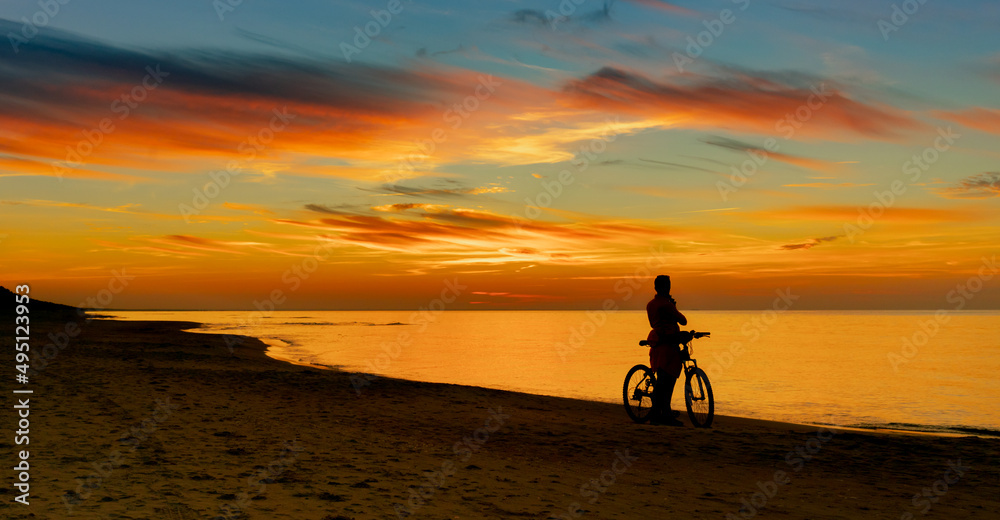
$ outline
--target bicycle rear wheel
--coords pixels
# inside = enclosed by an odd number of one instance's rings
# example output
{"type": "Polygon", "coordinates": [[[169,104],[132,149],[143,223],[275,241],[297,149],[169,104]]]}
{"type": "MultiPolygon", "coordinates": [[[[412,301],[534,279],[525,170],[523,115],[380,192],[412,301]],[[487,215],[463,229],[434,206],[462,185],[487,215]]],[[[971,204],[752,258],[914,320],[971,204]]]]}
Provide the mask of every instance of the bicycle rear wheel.
{"type": "Polygon", "coordinates": [[[652,399],[655,382],[655,375],[647,366],[639,364],[632,367],[625,377],[623,388],[623,398],[626,411],[629,417],[637,423],[644,423],[649,419],[653,403],[652,399]]]}
{"type": "Polygon", "coordinates": [[[685,400],[688,414],[694,426],[705,428],[710,427],[714,418],[714,399],[711,385],[707,376],[702,369],[696,367],[687,371],[685,387],[685,400]]]}

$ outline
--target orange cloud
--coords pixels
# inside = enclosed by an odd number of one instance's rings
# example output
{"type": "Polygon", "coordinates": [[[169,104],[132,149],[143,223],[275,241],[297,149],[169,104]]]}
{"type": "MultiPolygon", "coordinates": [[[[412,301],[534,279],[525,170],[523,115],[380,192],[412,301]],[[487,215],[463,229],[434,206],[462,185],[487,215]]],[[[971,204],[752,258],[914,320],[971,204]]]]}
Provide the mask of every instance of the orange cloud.
{"type": "Polygon", "coordinates": [[[793,250],[810,249],[824,242],[831,242],[842,237],[840,236],[828,236],[826,237],[813,238],[804,243],[790,244],[783,245],[778,249],[785,250],[793,250]]]}
{"type": "Polygon", "coordinates": [[[170,235],[162,237],[147,239],[151,242],[159,243],[201,251],[240,254],[245,254],[247,252],[240,250],[248,247],[257,248],[266,246],[266,244],[255,242],[246,242],[222,241],[187,235],[170,235]]]}
{"type": "MultiPolygon", "coordinates": [[[[744,212],[738,214],[751,219],[803,221],[815,220],[853,223],[857,221],[860,210],[865,206],[802,206],[779,209],[744,212]]],[[[978,211],[967,209],[948,209],[892,207],[887,209],[878,219],[882,221],[915,223],[938,222],[968,222],[981,220],[982,216],[978,211]]]]}
{"type": "Polygon", "coordinates": [[[346,211],[332,213],[313,221],[275,219],[276,223],[325,230],[325,238],[346,246],[356,246],[373,250],[392,251],[424,256],[433,265],[465,265],[519,263],[603,263],[614,257],[612,245],[636,246],[646,244],[651,240],[671,238],[677,233],[659,227],[624,221],[599,221],[564,224],[541,221],[528,221],[487,211],[439,206],[427,208],[419,204],[405,204],[386,217],[346,211]],[[595,252],[595,248],[605,248],[603,252],[595,252]]]}
{"type": "Polygon", "coordinates": [[[486,296],[498,299],[492,300],[474,301],[469,304],[489,305],[496,304],[506,305],[512,303],[527,303],[548,302],[565,301],[570,299],[564,295],[542,294],[510,293],[506,292],[491,292],[475,291],[470,293],[475,295],[486,296]]]}
{"type": "Polygon", "coordinates": [[[697,12],[691,10],[680,6],[659,0],[627,0],[633,3],[656,9],[680,14],[689,15],[697,14],[697,12]]]}
{"type": "Polygon", "coordinates": [[[729,128],[779,136],[800,135],[825,139],[865,138],[893,139],[905,131],[923,128],[923,124],[906,113],[885,105],[861,102],[832,83],[818,81],[813,85],[802,85],[777,75],[755,76],[745,73],[729,73],[727,77],[690,76],[673,82],[653,80],[636,73],[607,66],[583,79],[570,81],[564,89],[570,104],[586,109],[623,112],[643,116],[674,120],[681,126],[697,128],[729,128]],[[797,111],[809,115],[803,120],[795,115],[797,111]]]}
{"type": "MultiPolygon", "coordinates": [[[[0,200],[0,204],[9,205],[19,205],[35,207],[42,207],[83,210],[125,214],[156,220],[184,220],[184,216],[179,214],[168,214],[146,211],[141,209],[141,204],[132,203],[115,206],[101,206],[84,203],[78,203],[32,199],[19,201],[5,200],[0,200]]],[[[229,216],[199,215],[197,220],[204,221],[231,222],[244,220],[238,217],[229,216]]]]}
{"type": "Polygon", "coordinates": [[[955,122],[971,128],[977,129],[989,133],[1000,134],[1000,110],[980,107],[976,107],[964,111],[956,112],[948,112],[942,111],[934,112],[935,116],[955,122]]]}
{"type": "Polygon", "coordinates": [[[222,204],[225,208],[237,211],[251,212],[260,215],[273,215],[274,212],[265,207],[257,205],[233,203],[227,202],[222,204]]]}
{"type": "Polygon", "coordinates": [[[0,177],[31,176],[48,176],[64,178],[123,181],[128,182],[134,182],[142,180],[149,180],[141,177],[129,175],[112,173],[84,167],[78,168],[61,167],[55,163],[54,159],[47,162],[31,158],[8,156],[0,158],[0,177]]]}
{"type": "Polygon", "coordinates": [[[438,211],[446,209],[449,206],[445,205],[422,203],[396,203],[392,204],[379,206],[375,206],[371,208],[376,211],[389,212],[399,212],[414,209],[420,209],[426,211],[438,211]]]}
{"type": "Polygon", "coordinates": [[[197,53],[146,54],[93,42],[73,46],[77,38],[68,34],[57,38],[43,35],[32,41],[32,59],[13,60],[5,70],[5,95],[0,98],[0,125],[11,139],[0,141],[0,175],[58,175],[51,163],[62,164],[64,176],[108,180],[128,180],[102,170],[109,166],[164,171],[194,171],[204,168],[205,160],[218,161],[219,170],[235,159],[242,171],[262,169],[293,174],[374,178],[395,169],[403,159],[417,157],[416,174],[445,160],[466,157],[489,121],[503,121],[513,112],[551,105],[552,92],[511,78],[494,77],[471,70],[441,66],[412,70],[357,64],[346,66],[261,56],[197,53]]]}
{"type": "Polygon", "coordinates": [[[107,249],[113,250],[117,252],[129,252],[149,254],[156,256],[163,256],[179,258],[204,257],[209,255],[193,251],[185,251],[172,248],[141,245],[128,245],[116,243],[104,240],[93,240],[95,244],[107,249]]]}
{"type": "Polygon", "coordinates": [[[786,184],[781,186],[788,187],[795,187],[818,188],[823,189],[844,188],[863,187],[876,185],[873,183],[865,183],[863,184],[847,182],[843,183],[837,183],[817,182],[815,183],[791,184],[786,184]]]}

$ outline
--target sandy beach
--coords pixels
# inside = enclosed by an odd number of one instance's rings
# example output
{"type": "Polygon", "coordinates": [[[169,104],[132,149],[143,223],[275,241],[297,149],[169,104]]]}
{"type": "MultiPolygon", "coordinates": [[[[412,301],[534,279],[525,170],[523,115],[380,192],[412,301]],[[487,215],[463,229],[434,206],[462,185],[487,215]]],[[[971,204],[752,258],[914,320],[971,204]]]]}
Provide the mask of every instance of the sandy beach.
{"type": "MultiPolygon", "coordinates": [[[[35,349],[52,342],[63,344],[31,380],[31,505],[14,502],[16,492],[7,484],[0,516],[13,519],[114,518],[380,519],[389,518],[754,518],[995,518],[1000,508],[1000,439],[849,431],[720,416],[710,430],[631,424],[621,406],[476,388],[376,378],[356,390],[348,373],[293,365],[267,358],[263,343],[249,337],[230,351],[222,336],[181,331],[193,323],[79,321],[80,332],[72,338],[64,318],[45,323],[33,322],[35,349]]],[[[12,436],[3,441],[8,462],[14,463],[12,436]]]]}

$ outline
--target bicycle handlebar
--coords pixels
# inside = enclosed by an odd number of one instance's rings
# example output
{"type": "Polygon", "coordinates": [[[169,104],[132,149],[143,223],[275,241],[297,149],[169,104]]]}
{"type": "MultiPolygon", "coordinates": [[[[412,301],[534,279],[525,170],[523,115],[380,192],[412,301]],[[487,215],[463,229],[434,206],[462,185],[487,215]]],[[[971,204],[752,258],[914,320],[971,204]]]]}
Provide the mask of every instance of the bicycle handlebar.
{"type": "MultiPolygon", "coordinates": [[[[693,331],[679,331],[691,335],[691,339],[695,339],[705,337],[709,337],[711,333],[709,332],[699,332],[693,331]]],[[[645,340],[641,340],[639,343],[640,346],[650,346],[649,341],[645,340]]],[[[687,343],[690,339],[684,342],[687,343]]]]}

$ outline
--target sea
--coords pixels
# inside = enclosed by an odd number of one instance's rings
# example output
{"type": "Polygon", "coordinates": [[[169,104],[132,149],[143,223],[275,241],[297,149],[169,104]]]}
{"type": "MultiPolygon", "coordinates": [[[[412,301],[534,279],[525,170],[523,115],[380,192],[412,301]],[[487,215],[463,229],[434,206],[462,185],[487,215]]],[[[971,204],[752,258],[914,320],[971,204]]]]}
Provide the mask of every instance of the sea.
{"type": "MultiPolygon", "coordinates": [[[[959,434],[1000,435],[1000,311],[685,311],[691,330],[711,332],[712,336],[692,341],[692,356],[709,377],[714,391],[717,414],[808,424],[959,434]]],[[[649,332],[645,311],[424,311],[276,311],[265,314],[245,311],[119,311],[106,313],[115,319],[199,322],[196,332],[254,336],[269,344],[267,355],[288,362],[410,380],[467,385],[621,404],[624,375],[634,364],[648,364],[648,348],[637,345],[649,332]]],[[[683,409],[683,391],[674,391],[673,408],[683,409]]]]}

